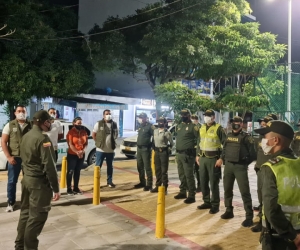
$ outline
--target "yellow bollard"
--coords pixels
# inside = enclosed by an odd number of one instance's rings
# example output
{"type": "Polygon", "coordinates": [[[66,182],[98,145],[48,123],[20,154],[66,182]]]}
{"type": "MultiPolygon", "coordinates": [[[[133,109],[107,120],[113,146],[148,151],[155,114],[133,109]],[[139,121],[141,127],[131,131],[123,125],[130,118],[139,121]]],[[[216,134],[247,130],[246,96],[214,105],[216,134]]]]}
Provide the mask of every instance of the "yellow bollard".
{"type": "Polygon", "coordinates": [[[94,180],[93,197],[93,205],[99,205],[100,203],[100,168],[99,166],[95,166],[94,169],[94,180]]]}
{"type": "Polygon", "coordinates": [[[163,186],[159,186],[158,191],[157,209],[156,220],[156,226],[155,237],[159,239],[164,237],[165,231],[165,187],[163,186]]]}
{"type": "Polygon", "coordinates": [[[153,177],[155,174],[155,163],[154,162],[155,152],[156,151],[152,150],[151,159],[151,166],[153,177]]]}
{"type": "Polygon", "coordinates": [[[67,158],[65,155],[62,160],[61,171],[60,184],[60,188],[65,188],[66,186],[66,180],[67,164],[67,158]]]}

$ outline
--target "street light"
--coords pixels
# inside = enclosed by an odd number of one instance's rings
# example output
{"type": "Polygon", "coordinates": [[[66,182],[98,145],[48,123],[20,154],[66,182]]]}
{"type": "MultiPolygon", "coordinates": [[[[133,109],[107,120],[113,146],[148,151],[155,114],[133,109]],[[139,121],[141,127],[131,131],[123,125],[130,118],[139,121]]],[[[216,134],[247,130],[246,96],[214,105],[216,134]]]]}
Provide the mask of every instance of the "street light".
{"type": "MultiPolygon", "coordinates": [[[[287,92],[288,90],[287,97],[287,118],[288,122],[291,122],[291,42],[292,24],[292,0],[287,0],[289,1],[288,6],[288,83],[287,92]]],[[[270,0],[268,1],[272,1],[274,0],[270,0]]]]}

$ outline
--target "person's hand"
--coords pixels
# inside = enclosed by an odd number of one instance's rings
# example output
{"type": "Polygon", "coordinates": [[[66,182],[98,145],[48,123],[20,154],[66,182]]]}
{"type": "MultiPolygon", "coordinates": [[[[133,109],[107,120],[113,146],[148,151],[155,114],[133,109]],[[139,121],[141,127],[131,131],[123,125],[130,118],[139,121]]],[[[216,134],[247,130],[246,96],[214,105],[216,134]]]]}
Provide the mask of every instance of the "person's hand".
{"type": "Polygon", "coordinates": [[[196,156],[196,162],[199,166],[200,164],[200,157],[198,156],[196,156]]]}
{"type": "Polygon", "coordinates": [[[60,199],[60,193],[54,193],[53,197],[53,201],[56,201],[60,199]]]}
{"type": "Polygon", "coordinates": [[[221,167],[223,163],[223,160],[221,158],[217,160],[215,164],[215,167],[221,167]]]}
{"type": "Polygon", "coordinates": [[[9,163],[9,164],[13,165],[17,164],[17,163],[14,157],[12,156],[8,157],[7,159],[9,163]]]}
{"type": "Polygon", "coordinates": [[[294,240],[294,244],[296,245],[296,249],[299,250],[300,250],[300,234],[297,234],[296,238],[294,240]]]}

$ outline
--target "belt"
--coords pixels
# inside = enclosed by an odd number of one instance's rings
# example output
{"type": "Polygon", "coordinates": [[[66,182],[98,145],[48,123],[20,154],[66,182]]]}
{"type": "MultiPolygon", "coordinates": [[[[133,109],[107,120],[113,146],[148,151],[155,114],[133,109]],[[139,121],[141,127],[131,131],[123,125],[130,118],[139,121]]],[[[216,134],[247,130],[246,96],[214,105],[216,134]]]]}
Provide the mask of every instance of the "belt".
{"type": "Polygon", "coordinates": [[[200,150],[200,155],[206,157],[204,156],[212,157],[219,156],[219,151],[204,151],[200,150]]]}
{"type": "Polygon", "coordinates": [[[141,149],[142,148],[150,148],[150,146],[140,145],[142,146],[137,145],[137,147],[141,149]]]}
{"type": "Polygon", "coordinates": [[[155,147],[154,151],[155,150],[157,152],[162,152],[167,151],[168,147],[155,147]]]}

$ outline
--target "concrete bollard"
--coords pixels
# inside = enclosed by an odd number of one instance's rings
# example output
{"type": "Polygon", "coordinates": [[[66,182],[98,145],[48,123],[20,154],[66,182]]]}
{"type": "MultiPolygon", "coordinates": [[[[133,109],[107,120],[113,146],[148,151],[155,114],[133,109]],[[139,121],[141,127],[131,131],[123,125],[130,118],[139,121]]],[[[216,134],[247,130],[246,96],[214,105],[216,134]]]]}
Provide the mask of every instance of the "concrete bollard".
{"type": "Polygon", "coordinates": [[[66,180],[67,164],[67,158],[65,155],[62,160],[61,170],[60,183],[60,187],[61,189],[66,187],[66,180]]]}
{"type": "Polygon", "coordinates": [[[163,186],[159,186],[158,191],[157,209],[156,220],[156,226],[155,237],[159,239],[164,238],[165,230],[165,187],[163,186]]]}
{"type": "Polygon", "coordinates": [[[153,176],[155,176],[155,165],[154,161],[155,155],[155,150],[152,150],[151,159],[151,167],[153,176]]]}
{"type": "Polygon", "coordinates": [[[100,168],[99,166],[95,166],[94,169],[94,180],[93,197],[93,205],[99,205],[100,203],[100,168]]]}

